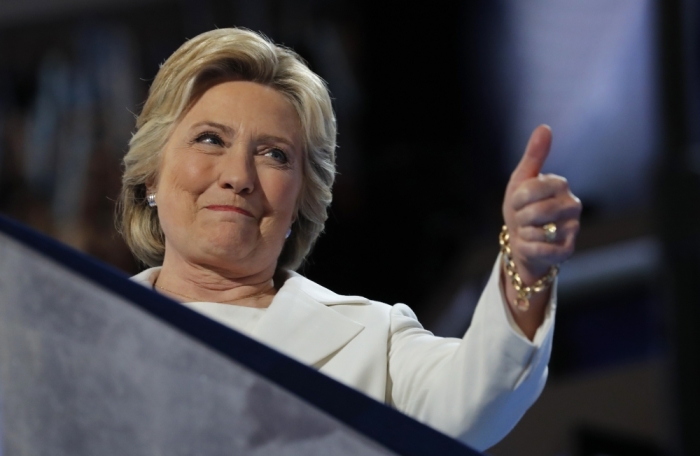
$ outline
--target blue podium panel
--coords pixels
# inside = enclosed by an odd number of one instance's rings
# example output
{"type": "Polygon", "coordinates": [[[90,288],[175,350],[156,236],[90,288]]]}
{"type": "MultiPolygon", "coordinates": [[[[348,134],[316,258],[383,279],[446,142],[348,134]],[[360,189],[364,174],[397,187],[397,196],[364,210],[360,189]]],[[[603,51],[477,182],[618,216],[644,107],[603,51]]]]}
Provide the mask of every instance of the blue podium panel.
{"type": "Polygon", "coordinates": [[[78,456],[87,455],[377,455],[478,454],[455,441],[248,338],[128,280],[125,276],[8,220],[0,219],[0,402],[3,456],[26,455],[78,456]]]}

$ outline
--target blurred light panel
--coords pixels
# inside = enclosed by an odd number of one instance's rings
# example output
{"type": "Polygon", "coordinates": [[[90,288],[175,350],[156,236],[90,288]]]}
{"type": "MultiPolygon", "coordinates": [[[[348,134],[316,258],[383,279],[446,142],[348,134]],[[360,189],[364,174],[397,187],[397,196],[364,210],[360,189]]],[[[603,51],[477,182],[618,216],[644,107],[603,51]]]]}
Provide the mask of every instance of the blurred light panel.
{"type": "Polygon", "coordinates": [[[653,2],[646,0],[580,0],[563,2],[554,0],[523,1],[507,0],[504,4],[505,29],[500,39],[499,79],[505,90],[501,109],[506,119],[505,128],[510,129],[506,163],[512,168],[518,161],[531,131],[538,124],[547,122],[554,130],[554,146],[544,171],[567,176],[574,192],[584,200],[602,209],[611,210],[643,205],[649,200],[649,187],[654,158],[660,143],[656,94],[654,14],[653,2]]]}

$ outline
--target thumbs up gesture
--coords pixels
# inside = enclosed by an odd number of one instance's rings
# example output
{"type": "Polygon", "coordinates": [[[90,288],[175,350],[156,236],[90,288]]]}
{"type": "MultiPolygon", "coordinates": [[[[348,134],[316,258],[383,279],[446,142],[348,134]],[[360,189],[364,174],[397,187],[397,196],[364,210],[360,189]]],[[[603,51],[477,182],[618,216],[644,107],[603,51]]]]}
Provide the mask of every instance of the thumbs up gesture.
{"type": "Polygon", "coordinates": [[[512,256],[519,274],[525,285],[531,285],[548,273],[550,267],[562,263],[573,254],[582,206],[579,199],[572,194],[565,178],[550,174],[541,174],[540,172],[550,150],[552,139],[551,128],[542,124],[533,131],[521,161],[513,172],[507,186],[503,206],[503,214],[506,225],[509,231],[512,256]],[[549,224],[555,224],[556,230],[550,229],[549,233],[544,227],[549,224]]]}

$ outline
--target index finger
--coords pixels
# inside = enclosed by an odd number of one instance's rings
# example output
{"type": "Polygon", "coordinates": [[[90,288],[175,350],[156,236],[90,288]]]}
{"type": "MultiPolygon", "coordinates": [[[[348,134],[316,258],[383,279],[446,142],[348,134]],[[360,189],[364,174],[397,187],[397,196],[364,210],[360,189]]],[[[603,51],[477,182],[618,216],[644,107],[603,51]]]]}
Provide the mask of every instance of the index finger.
{"type": "Polygon", "coordinates": [[[552,174],[546,174],[522,182],[512,195],[512,206],[516,211],[521,209],[527,205],[538,201],[554,197],[558,194],[569,191],[568,182],[564,177],[552,174]]]}

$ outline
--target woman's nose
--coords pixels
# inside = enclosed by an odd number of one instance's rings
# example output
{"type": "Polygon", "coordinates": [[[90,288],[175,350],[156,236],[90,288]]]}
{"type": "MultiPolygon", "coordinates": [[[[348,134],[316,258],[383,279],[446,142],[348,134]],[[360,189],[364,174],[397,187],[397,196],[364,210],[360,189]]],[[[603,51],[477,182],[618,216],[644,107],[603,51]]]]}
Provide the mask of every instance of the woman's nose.
{"type": "Polygon", "coordinates": [[[226,153],[220,162],[219,180],[219,184],[222,188],[231,189],[236,193],[252,193],[256,185],[257,175],[255,167],[253,154],[248,151],[246,147],[234,147],[226,153]]]}

